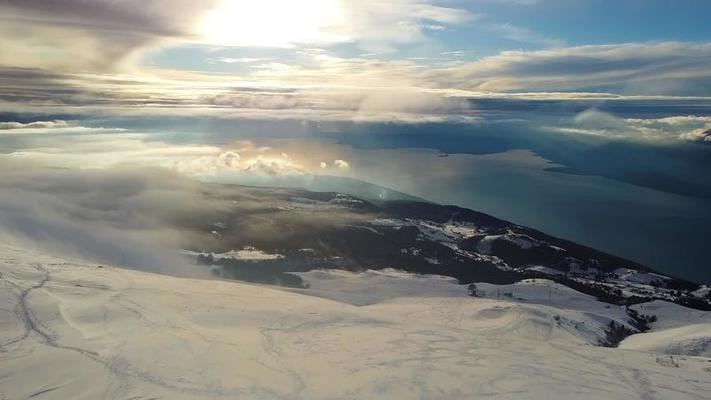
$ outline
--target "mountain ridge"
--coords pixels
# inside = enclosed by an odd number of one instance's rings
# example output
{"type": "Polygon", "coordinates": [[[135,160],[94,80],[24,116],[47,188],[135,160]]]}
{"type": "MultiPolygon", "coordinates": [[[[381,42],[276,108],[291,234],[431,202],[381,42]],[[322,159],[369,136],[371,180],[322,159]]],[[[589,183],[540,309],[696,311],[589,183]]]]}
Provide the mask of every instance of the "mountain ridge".
{"type": "Polygon", "coordinates": [[[615,304],[633,304],[656,299],[669,301],[701,309],[711,309],[711,300],[707,286],[662,274],[647,266],[470,209],[421,201],[399,200],[368,201],[348,194],[333,192],[314,192],[298,189],[255,188],[229,185],[219,187],[220,196],[239,204],[240,199],[258,197],[262,205],[260,209],[228,211],[211,217],[213,222],[202,225],[203,234],[212,237],[202,244],[185,249],[193,252],[200,264],[212,265],[222,277],[299,286],[299,282],[288,276],[292,272],[303,272],[314,269],[343,269],[353,271],[372,269],[394,268],[416,273],[450,276],[464,283],[479,281],[504,284],[510,284],[522,279],[543,278],[550,279],[615,304]],[[266,260],[241,259],[224,254],[250,247],[279,257],[266,260]]]}

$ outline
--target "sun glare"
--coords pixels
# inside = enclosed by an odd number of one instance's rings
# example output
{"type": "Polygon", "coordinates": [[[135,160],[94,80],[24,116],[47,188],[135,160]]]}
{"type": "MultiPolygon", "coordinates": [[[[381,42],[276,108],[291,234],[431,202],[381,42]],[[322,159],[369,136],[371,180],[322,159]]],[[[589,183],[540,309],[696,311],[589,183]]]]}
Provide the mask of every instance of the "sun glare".
{"type": "Polygon", "coordinates": [[[207,14],[201,25],[202,34],[208,42],[221,45],[260,47],[288,47],[298,43],[318,43],[339,41],[345,39],[337,33],[337,28],[342,25],[344,16],[340,0],[306,0],[302,1],[286,0],[222,0],[217,8],[207,14]]]}

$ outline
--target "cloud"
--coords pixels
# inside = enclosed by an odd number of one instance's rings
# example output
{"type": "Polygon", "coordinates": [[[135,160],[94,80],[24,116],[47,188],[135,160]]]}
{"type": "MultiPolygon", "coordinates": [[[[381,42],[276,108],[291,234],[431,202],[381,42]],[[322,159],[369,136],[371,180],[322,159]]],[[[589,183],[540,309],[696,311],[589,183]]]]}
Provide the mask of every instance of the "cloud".
{"type": "Polygon", "coordinates": [[[176,171],[183,175],[202,180],[218,180],[222,177],[229,175],[232,182],[241,178],[254,182],[266,177],[306,175],[311,167],[318,166],[318,161],[307,158],[295,160],[287,153],[246,140],[218,146],[205,144],[174,143],[161,140],[155,135],[119,129],[106,128],[105,131],[95,131],[90,128],[83,130],[69,129],[60,135],[26,135],[19,141],[12,141],[13,137],[6,136],[0,143],[0,159],[2,152],[16,160],[31,164],[35,163],[63,168],[111,168],[124,165],[135,167],[160,167],[176,171]]]}
{"type": "Polygon", "coordinates": [[[297,2],[286,0],[222,0],[217,7],[209,12],[201,25],[206,41],[212,44],[245,47],[292,47],[302,45],[329,45],[337,43],[353,43],[361,47],[379,46],[384,49],[391,43],[424,42],[427,30],[443,30],[449,25],[457,25],[474,19],[476,15],[464,9],[440,6],[424,0],[368,0],[352,1],[330,0],[312,0],[297,2]]]}
{"type": "Polygon", "coordinates": [[[173,168],[182,173],[190,175],[207,174],[215,173],[228,170],[235,170],[241,168],[240,163],[241,158],[240,154],[232,151],[224,151],[217,154],[202,155],[202,156],[177,160],[173,165],[173,168]]]}
{"type": "Polygon", "coordinates": [[[457,25],[476,20],[479,16],[467,10],[435,5],[428,1],[408,0],[366,0],[354,2],[344,2],[345,6],[344,13],[347,17],[348,22],[344,26],[334,28],[350,41],[362,42],[361,48],[378,48],[387,50],[387,46],[381,48],[375,44],[392,42],[399,43],[415,42],[424,40],[426,30],[446,28],[442,25],[457,25]]]}
{"type": "Polygon", "coordinates": [[[342,169],[349,169],[350,167],[349,163],[347,161],[338,159],[336,160],[334,160],[334,164],[337,168],[342,169]]]}
{"type": "MultiPolygon", "coordinates": [[[[563,43],[508,23],[501,24],[452,3],[423,0],[367,0],[361,1],[313,0],[311,9],[299,2],[270,0],[266,1],[111,0],[0,0],[0,73],[4,89],[0,95],[0,108],[7,112],[36,114],[99,115],[184,115],[244,118],[418,122],[475,121],[466,97],[572,98],[628,98],[632,96],[711,96],[711,44],[674,42],[656,43],[636,43],[563,47],[563,43]],[[289,52],[293,58],[263,57],[263,52],[251,57],[208,57],[208,64],[244,63],[243,72],[235,75],[169,70],[139,64],[140,55],[157,46],[185,44],[216,50],[203,30],[207,16],[218,13],[225,21],[223,36],[240,27],[230,12],[238,12],[240,18],[255,12],[264,14],[264,18],[251,18],[252,35],[237,35],[244,40],[257,40],[261,28],[271,35],[292,31],[302,34],[276,38],[283,45],[298,46],[289,52]],[[557,48],[537,51],[511,51],[467,62],[464,52],[439,51],[458,58],[455,64],[433,64],[431,59],[398,59],[387,53],[400,45],[426,42],[432,32],[475,21],[482,28],[512,40],[532,42],[557,48]],[[328,46],[346,42],[380,56],[340,57],[328,52],[328,46]]],[[[530,0],[513,0],[509,2],[530,5],[530,0]]]]}
{"type": "MultiPolygon", "coordinates": [[[[16,160],[0,157],[0,234],[0,241],[42,251],[64,257],[118,265],[175,275],[206,278],[211,276],[209,268],[201,268],[178,252],[182,249],[201,250],[223,245],[206,232],[218,223],[228,223],[232,240],[255,240],[274,238],[282,226],[292,223],[329,224],[364,218],[360,213],[351,215],[346,211],[302,214],[280,212],[277,207],[280,200],[289,199],[292,195],[279,190],[270,191],[225,185],[206,185],[164,168],[136,168],[124,165],[103,169],[73,169],[44,167],[28,160],[16,160]],[[270,202],[265,208],[265,198],[270,202]]],[[[269,160],[263,159],[259,163],[272,167],[269,160]]],[[[282,183],[288,183],[294,178],[287,178],[282,183]]]]}
{"type": "Polygon", "coordinates": [[[5,0],[0,3],[0,65],[19,67],[42,68],[57,70],[80,70],[103,71],[113,70],[118,66],[132,64],[131,60],[142,51],[170,38],[185,40],[194,35],[194,21],[214,4],[216,0],[196,2],[185,0],[128,0],[120,1],[98,0],[91,1],[77,0],[39,0],[35,1],[5,0]]]}
{"type": "Polygon", "coordinates": [[[485,3],[493,3],[519,5],[528,6],[537,4],[540,0],[471,0],[476,2],[485,3]]]}
{"type": "MultiPolygon", "coordinates": [[[[301,224],[330,226],[357,222],[374,217],[358,212],[353,214],[347,210],[334,210],[328,207],[315,213],[310,209],[305,212],[283,212],[283,207],[291,203],[294,192],[283,189],[262,189],[200,183],[165,168],[137,168],[125,165],[102,169],[76,169],[45,167],[29,161],[0,157],[0,241],[68,258],[118,265],[175,275],[205,278],[212,276],[210,269],[194,265],[194,261],[180,254],[181,248],[198,251],[225,247],[225,243],[209,232],[219,226],[229,237],[231,243],[273,242],[273,238],[290,234],[284,228],[301,224]]],[[[308,185],[312,177],[283,178],[281,187],[294,186],[294,179],[299,181],[296,186],[308,185]]],[[[235,156],[224,152],[222,159],[227,160],[235,156]]],[[[262,158],[262,164],[270,162],[262,158]]]]}
{"type": "Polygon", "coordinates": [[[247,85],[235,85],[235,77],[175,71],[159,79],[152,78],[84,73],[69,74],[22,68],[0,68],[0,74],[13,89],[0,93],[0,105],[5,111],[31,115],[62,114],[98,116],[206,116],[226,118],[388,121],[413,122],[471,118],[455,113],[469,108],[466,100],[420,89],[412,78],[415,66],[412,62],[365,60],[349,60],[320,55],[318,66],[308,68],[292,66],[285,70],[258,69],[250,76],[251,82],[247,85]]]}
{"type": "Polygon", "coordinates": [[[535,91],[545,92],[560,91],[606,92],[627,95],[652,95],[711,96],[711,71],[707,67],[711,62],[711,44],[666,42],[662,43],[635,43],[570,47],[536,51],[510,51],[459,66],[425,72],[423,77],[441,87],[480,91],[510,92],[535,91]]]}
{"type": "MultiPolygon", "coordinates": [[[[195,159],[206,156],[217,156],[223,151],[220,147],[206,145],[174,144],[163,141],[150,135],[117,128],[104,128],[97,130],[93,128],[79,129],[71,127],[53,129],[62,132],[55,134],[26,134],[2,135],[0,130],[0,153],[28,163],[36,163],[64,168],[68,167],[79,168],[103,168],[124,163],[135,167],[144,166],[155,166],[174,167],[179,160],[195,159]]],[[[16,131],[33,131],[33,129],[24,129],[16,131]]]]}
{"type": "Polygon", "coordinates": [[[680,136],[681,139],[696,142],[708,143],[711,144],[711,129],[705,129],[701,128],[703,129],[698,129],[690,132],[682,133],[680,136]]]}
{"type": "Polygon", "coordinates": [[[124,130],[120,128],[88,127],[82,126],[76,121],[53,120],[55,121],[38,121],[25,123],[12,121],[4,122],[0,122],[0,135],[26,135],[45,134],[86,133],[93,133],[120,132],[124,130]]]}
{"type": "Polygon", "coordinates": [[[247,161],[244,170],[249,173],[261,175],[274,176],[293,176],[306,175],[307,173],[302,167],[287,158],[276,158],[272,157],[258,156],[258,157],[247,161]]]}
{"type": "Polygon", "coordinates": [[[183,34],[193,29],[193,21],[196,15],[215,6],[216,0],[201,1],[199,5],[190,0],[124,0],[120,1],[104,0],[35,0],[31,1],[17,0],[3,0],[0,4],[4,9],[6,17],[33,22],[47,22],[65,26],[79,26],[97,30],[114,31],[131,31],[149,34],[183,34]]]}
{"type": "Polygon", "coordinates": [[[562,47],[566,44],[563,40],[549,37],[539,34],[526,28],[508,23],[487,23],[482,25],[483,28],[496,33],[503,38],[522,43],[530,43],[550,47],[562,47]]]}
{"type": "Polygon", "coordinates": [[[0,225],[0,236],[2,240],[40,248],[54,253],[102,262],[131,265],[143,269],[184,275],[192,270],[187,261],[177,255],[177,250],[191,243],[201,243],[197,226],[185,226],[181,221],[209,221],[211,215],[227,208],[227,205],[206,196],[199,185],[173,172],[156,168],[140,169],[126,167],[103,170],[77,170],[44,168],[24,162],[0,158],[0,225]]]}
{"type": "Polygon", "coordinates": [[[213,63],[224,63],[228,64],[241,63],[248,63],[246,64],[260,62],[271,61],[271,59],[260,58],[250,57],[241,57],[237,58],[229,57],[219,57],[217,58],[212,58],[208,59],[208,62],[213,63]]]}
{"type": "Polygon", "coordinates": [[[470,108],[469,104],[465,99],[445,97],[434,93],[429,93],[411,89],[378,89],[370,92],[366,92],[358,105],[358,111],[362,113],[375,112],[401,112],[413,114],[462,114],[467,112],[470,108]]]}
{"type": "Polygon", "coordinates": [[[459,66],[443,68],[419,65],[416,60],[381,60],[369,57],[359,58],[336,57],[324,51],[309,51],[300,62],[289,64],[257,64],[241,76],[205,74],[192,71],[154,71],[154,77],[139,75],[112,75],[83,72],[68,73],[26,68],[0,68],[0,73],[9,88],[0,94],[0,105],[5,111],[30,114],[113,115],[137,116],[186,115],[225,118],[336,120],[412,122],[475,121],[475,115],[469,107],[468,98],[559,100],[599,99],[632,100],[657,99],[672,101],[687,99],[707,99],[711,94],[711,73],[705,66],[711,64],[711,45],[687,43],[657,43],[574,47],[532,52],[508,52],[459,66]]]}
{"type": "Polygon", "coordinates": [[[547,129],[566,133],[605,136],[613,138],[640,139],[658,141],[673,141],[680,140],[704,143],[711,143],[711,116],[677,116],[658,118],[621,118],[610,113],[601,111],[595,108],[591,108],[579,113],[568,123],[564,123],[554,126],[548,126],[547,129]]]}
{"type": "Polygon", "coordinates": [[[593,129],[608,130],[612,131],[617,130],[621,130],[627,128],[627,124],[625,120],[617,117],[609,113],[604,112],[594,108],[592,108],[579,113],[574,118],[574,122],[579,126],[593,129]]]}
{"type": "MultiPolygon", "coordinates": [[[[254,46],[282,46],[296,44],[332,44],[338,42],[352,42],[369,46],[387,47],[389,43],[425,41],[427,27],[459,24],[470,20],[475,16],[466,10],[433,5],[423,0],[400,0],[345,2],[337,0],[315,0],[305,3],[277,0],[209,0],[203,1],[181,0],[35,0],[2,0],[0,4],[0,65],[27,68],[45,68],[54,70],[103,72],[116,70],[126,72],[149,49],[163,45],[187,44],[254,46]]],[[[222,59],[227,63],[239,59],[222,59]]]]}
{"type": "MultiPolygon", "coordinates": [[[[308,168],[295,160],[289,154],[264,146],[258,146],[250,141],[241,141],[228,146],[224,149],[215,148],[215,152],[195,157],[182,157],[171,164],[163,163],[161,165],[174,169],[186,175],[203,180],[218,181],[228,178],[232,182],[237,181],[243,178],[253,182],[262,178],[300,176],[309,174],[308,168]]],[[[316,161],[307,159],[312,165],[316,161]]]]}
{"type": "Polygon", "coordinates": [[[45,129],[64,128],[72,125],[70,122],[62,120],[56,120],[52,121],[38,121],[26,123],[18,122],[0,122],[0,130],[29,129],[37,129],[35,128],[45,129]]]}
{"type": "Polygon", "coordinates": [[[566,133],[604,136],[614,138],[618,138],[631,137],[639,139],[643,136],[639,130],[635,128],[635,125],[630,123],[624,119],[607,112],[601,111],[595,108],[590,108],[575,115],[568,124],[564,123],[554,126],[548,126],[547,129],[566,133]]]}
{"type": "Polygon", "coordinates": [[[677,116],[660,118],[640,119],[627,119],[626,123],[631,127],[642,135],[653,138],[676,138],[687,141],[705,143],[711,142],[709,136],[711,129],[711,117],[707,116],[693,116],[677,116]]]}

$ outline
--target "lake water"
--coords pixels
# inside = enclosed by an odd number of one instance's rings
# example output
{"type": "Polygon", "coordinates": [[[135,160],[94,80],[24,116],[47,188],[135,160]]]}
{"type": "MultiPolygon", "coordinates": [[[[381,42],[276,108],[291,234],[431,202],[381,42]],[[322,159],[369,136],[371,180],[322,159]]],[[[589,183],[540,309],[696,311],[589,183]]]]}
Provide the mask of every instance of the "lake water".
{"type": "Polygon", "coordinates": [[[711,208],[706,200],[667,193],[600,177],[569,174],[547,171],[552,164],[528,151],[519,150],[489,155],[452,155],[442,158],[436,151],[411,149],[385,150],[361,150],[339,145],[337,153],[351,163],[351,172],[354,177],[441,203],[454,204],[483,212],[639,262],[671,275],[703,282],[711,282],[711,267],[708,254],[711,235],[711,208]]]}

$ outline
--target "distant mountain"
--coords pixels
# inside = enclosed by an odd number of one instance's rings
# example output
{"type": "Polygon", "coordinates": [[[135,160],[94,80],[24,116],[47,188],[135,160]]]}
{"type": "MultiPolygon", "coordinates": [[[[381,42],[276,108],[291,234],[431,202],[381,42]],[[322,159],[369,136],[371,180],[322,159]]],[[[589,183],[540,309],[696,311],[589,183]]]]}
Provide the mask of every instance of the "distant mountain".
{"type": "Polygon", "coordinates": [[[375,203],[392,200],[405,200],[427,202],[427,200],[388,188],[354,178],[338,176],[305,174],[301,175],[255,175],[242,175],[228,179],[223,177],[216,181],[208,180],[208,182],[246,186],[287,188],[300,189],[317,192],[333,192],[348,193],[352,195],[375,203]]]}
{"type": "Polygon", "coordinates": [[[415,273],[451,276],[463,283],[480,282],[508,284],[527,278],[547,278],[613,304],[632,304],[655,299],[664,300],[702,309],[711,309],[711,294],[708,287],[658,273],[646,266],[469,209],[411,200],[382,200],[377,203],[342,193],[221,185],[211,185],[216,194],[232,200],[235,208],[209,217],[193,226],[205,238],[186,249],[199,263],[213,266],[216,274],[229,278],[299,287],[305,284],[293,273],[319,269],[342,269],[352,271],[393,268],[415,273]],[[249,200],[252,205],[256,197],[258,206],[242,207],[249,200]]]}

